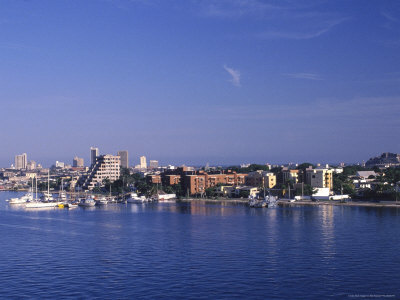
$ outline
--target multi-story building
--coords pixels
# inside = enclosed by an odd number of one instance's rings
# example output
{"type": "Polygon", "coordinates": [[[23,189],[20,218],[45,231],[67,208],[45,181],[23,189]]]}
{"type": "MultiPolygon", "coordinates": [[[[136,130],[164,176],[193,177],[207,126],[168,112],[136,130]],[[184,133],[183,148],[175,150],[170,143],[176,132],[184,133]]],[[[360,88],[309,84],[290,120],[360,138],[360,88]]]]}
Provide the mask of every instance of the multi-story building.
{"type": "Polygon", "coordinates": [[[28,154],[24,153],[23,154],[15,156],[15,169],[26,169],[27,165],[27,155],[28,154]]]}
{"type": "Polygon", "coordinates": [[[123,151],[118,151],[118,156],[120,156],[121,160],[121,167],[125,168],[129,168],[129,167],[128,151],[126,150],[121,150],[123,151]]]}
{"type": "Polygon", "coordinates": [[[84,189],[92,190],[95,186],[101,186],[104,184],[104,180],[108,179],[111,183],[112,182],[120,178],[120,156],[109,155],[103,155],[97,156],[96,163],[92,164],[87,174],[81,177],[79,181],[80,186],[84,189]]]}
{"type": "Polygon", "coordinates": [[[279,182],[282,184],[284,184],[289,181],[295,184],[299,182],[300,173],[299,170],[295,169],[290,169],[286,167],[285,167],[280,171],[279,176],[279,182]]]}
{"type": "Polygon", "coordinates": [[[91,147],[90,149],[91,165],[95,164],[96,160],[96,159],[99,155],[99,149],[94,147],[91,147]]]}
{"type": "Polygon", "coordinates": [[[158,168],[159,165],[157,160],[150,160],[149,163],[149,168],[154,169],[158,168]]]}
{"type": "Polygon", "coordinates": [[[276,183],[276,176],[271,172],[259,170],[256,171],[252,172],[250,172],[247,177],[245,181],[246,185],[256,187],[260,187],[271,188],[275,187],[276,183]]]}
{"type": "Polygon", "coordinates": [[[162,177],[163,181],[163,184],[167,186],[169,185],[173,185],[180,184],[181,180],[181,175],[175,175],[171,174],[173,175],[165,175],[162,177]]]}
{"type": "Polygon", "coordinates": [[[143,169],[147,169],[147,163],[146,158],[145,156],[141,156],[140,159],[140,168],[143,169]]]}
{"type": "Polygon", "coordinates": [[[333,171],[331,170],[320,168],[316,168],[318,169],[306,169],[306,183],[316,188],[327,188],[332,189],[333,187],[333,171]]]}
{"type": "Polygon", "coordinates": [[[182,182],[183,184],[183,189],[187,194],[187,192],[191,195],[196,194],[200,194],[204,193],[207,188],[213,187],[219,184],[224,185],[232,185],[232,186],[245,184],[245,179],[248,174],[237,174],[236,172],[232,172],[215,174],[210,174],[203,172],[199,172],[198,174],[190,175],[185,175],[182,182]]]}
{"type": "Polygon", "coordinates": [[[27,164],[26,169],[29,170],[35,170],[36,168],[36,162],[34,161],[29,161],[27,164]]]}
{"type": "Polygon", "coordinates": [[[146,178],[148,184],[161,184],[162,180],[161,182],[161,176],[159,175],[147,175],[146,178]]]}
{"type": "Polygon", "coordinates": [[[64,168],[65,167],[65,163],[63,162],[56,161],[55,167],[58,168],[64,168]]]}
{"type": "Polygon", "coordinates": [[[78,158],[80,157],[75,156],[73,160],[73,167],[77,167],[79,168],[84,167],[84,159],[82,158],[78,158]]]}

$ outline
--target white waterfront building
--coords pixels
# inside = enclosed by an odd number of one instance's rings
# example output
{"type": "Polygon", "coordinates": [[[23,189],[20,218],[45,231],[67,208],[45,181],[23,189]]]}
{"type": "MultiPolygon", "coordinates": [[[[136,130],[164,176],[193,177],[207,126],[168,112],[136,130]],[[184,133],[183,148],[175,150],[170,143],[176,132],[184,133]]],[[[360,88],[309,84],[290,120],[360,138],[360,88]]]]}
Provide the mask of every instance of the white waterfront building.
{"type": "Polygon", "coordinates": [[[87,189],[91,190],[97,186],[102,186],[105,179],[109,179],[111,183],[112,182],[120,178],[120,164],[121,166],[120,156],[116,156],[108,154],[104,155],[97,156],[95,163],[91,165],[91,166],[87,174],[80,179],[80,185],[83,189],[87,189]]]}

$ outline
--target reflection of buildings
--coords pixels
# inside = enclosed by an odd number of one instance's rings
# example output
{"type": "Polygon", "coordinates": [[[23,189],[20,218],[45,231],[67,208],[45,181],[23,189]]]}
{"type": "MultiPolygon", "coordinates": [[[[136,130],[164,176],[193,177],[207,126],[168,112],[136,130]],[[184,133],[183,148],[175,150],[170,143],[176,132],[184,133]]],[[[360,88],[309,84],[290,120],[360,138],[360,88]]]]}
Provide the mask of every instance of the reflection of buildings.
{"type": "Polygon", "coordinates": [[[325,254],[333,253],[335,244],[334,220],[334,211],[335,207],[330,205],[321,205],[320,208],[319,212],[321,213],[321,228],[322,234],[321,243],[322,249],[325,254]]]}

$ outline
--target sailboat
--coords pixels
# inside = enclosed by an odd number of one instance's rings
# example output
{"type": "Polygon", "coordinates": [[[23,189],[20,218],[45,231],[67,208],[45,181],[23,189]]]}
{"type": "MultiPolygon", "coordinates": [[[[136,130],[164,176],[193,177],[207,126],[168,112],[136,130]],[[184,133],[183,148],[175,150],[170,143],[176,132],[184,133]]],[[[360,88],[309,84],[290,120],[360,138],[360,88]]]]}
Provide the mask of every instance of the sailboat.
{"type": "Polygon", "coordinates": [[[61,191],[59,193],[59,197],[58,195],[59,200],[65,202],[67,199],[66,193],[63,190],[63,178],[61,178],[61,191]]]}
{"type": "Polygon", "coordinates": [[[11,204],[23,204],[25,203],[33,200],[33,177],[32,180],[31,188],[30,192],[29,192],[23,196],[19,198],[12,198],[8,201],[10,205],[11,204]]]}
{"type": "MultiPolygon", "coordinates": [[[[25,207],[28,208],[48,208],[55,207],[59,204],[56,202],[41,202],[37,197],[37,178],[36,180],[36,190],[35,199],[31,202],[27,203],[25,207]]],[[[49,196],[49,173],[48,176],[48,193],[47,193],[49,196]]]]}
{"type": "Polygon", "coordinates": [[[49,180],[49,170],[48,172],[48,188],[47,193],[43,193],[42,200],[44,202],[53,202],[54,200],[53,196],[52,195],[51,193],[50,195],[49,180]]]}

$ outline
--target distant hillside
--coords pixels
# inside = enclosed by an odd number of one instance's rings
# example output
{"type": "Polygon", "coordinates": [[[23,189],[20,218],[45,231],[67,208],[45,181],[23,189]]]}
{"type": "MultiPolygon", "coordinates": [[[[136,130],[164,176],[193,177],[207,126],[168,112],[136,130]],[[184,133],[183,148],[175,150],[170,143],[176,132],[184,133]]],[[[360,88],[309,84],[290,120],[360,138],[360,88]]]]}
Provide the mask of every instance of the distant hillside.
{"type": "Polygon", "coordinates": [[[368,167],[381,166],[400,166],[400,154],[398,154],[386,152],[386,153],[381,154],[383,155],[377,157],[371,158],[366,162],[366,166],[368,167]]]}

